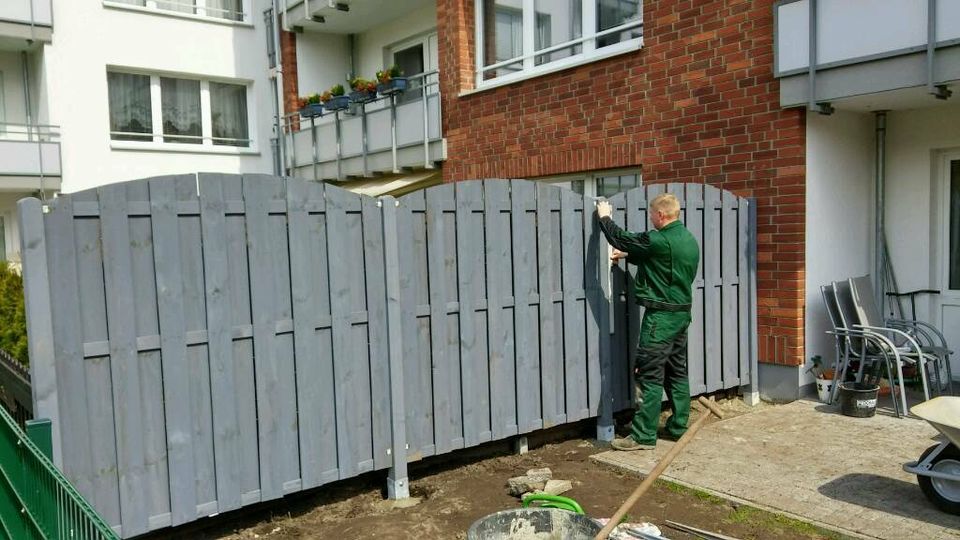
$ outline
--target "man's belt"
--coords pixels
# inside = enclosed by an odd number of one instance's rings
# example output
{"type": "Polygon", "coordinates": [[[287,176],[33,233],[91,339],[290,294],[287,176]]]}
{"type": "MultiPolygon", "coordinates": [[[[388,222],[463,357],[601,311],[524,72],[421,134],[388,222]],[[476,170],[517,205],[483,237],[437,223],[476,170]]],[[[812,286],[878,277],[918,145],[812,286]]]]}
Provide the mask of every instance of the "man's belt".
{"type": "Polygon", "coordinates": [[[672,312],[687,312],[691,310],[692,304],[678,304],[658,301],[646,298],[638,298],[638,304],[648,309],[672,312]]]}

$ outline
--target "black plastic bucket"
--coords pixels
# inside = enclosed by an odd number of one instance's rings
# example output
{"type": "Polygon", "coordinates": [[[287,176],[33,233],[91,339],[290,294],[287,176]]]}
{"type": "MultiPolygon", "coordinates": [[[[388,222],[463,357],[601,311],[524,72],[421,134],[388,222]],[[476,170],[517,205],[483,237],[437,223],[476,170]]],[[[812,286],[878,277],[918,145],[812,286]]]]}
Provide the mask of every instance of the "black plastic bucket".
{"type": "Polygon", "coordinates": [[[846,382],[839,385],[839,397],[841,410],[842,414],[853,417],[873,417],[876,411],[877,399],[880,386],[861,383],[846,382]]]}

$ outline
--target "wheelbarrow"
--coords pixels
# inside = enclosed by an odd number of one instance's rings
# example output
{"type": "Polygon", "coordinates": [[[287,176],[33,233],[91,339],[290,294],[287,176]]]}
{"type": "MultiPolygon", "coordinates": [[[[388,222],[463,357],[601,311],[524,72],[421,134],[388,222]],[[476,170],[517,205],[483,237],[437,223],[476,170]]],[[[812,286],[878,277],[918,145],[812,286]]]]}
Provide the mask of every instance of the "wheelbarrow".
{"type": "Polygon", "coordinates": [[[911,413],[931,424],[946,440],[928,448],[922,453],[918,461],[908,463],[903,466],[904,471],[917,475],[919,485],[927,499],[940,509],[951,514],[960,515],[960,396],[940,396],[922,403],[912,408],[911,413]]]}

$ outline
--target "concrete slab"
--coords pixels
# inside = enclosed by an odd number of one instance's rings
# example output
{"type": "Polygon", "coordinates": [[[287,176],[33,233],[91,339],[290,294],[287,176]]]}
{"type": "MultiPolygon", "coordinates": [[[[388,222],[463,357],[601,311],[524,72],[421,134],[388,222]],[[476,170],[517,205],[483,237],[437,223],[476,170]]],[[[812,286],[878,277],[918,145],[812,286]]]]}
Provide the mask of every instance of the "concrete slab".
{"type": "MultiPolygon", "coordinates": [[[[903,463],[917,459],[926,448],[934,444],[937,432],[924,421],[912,418],[900,419],[880,413],[872,418],[853,418],[840,415],[837,410],[814,401],[802,400],[784,405],[764,405],[750,412],[705,426],[663,475],[666,479],[750,505],[784,514],[859,538],[936,539],[960,539],[960,517],[940,512],[925,499],[914,477],[901,469],[903,463]]],[[[605,452],[592,457],[598,461],[646,475],[674,443],[661,440],[655,452],[605,452]]]]}

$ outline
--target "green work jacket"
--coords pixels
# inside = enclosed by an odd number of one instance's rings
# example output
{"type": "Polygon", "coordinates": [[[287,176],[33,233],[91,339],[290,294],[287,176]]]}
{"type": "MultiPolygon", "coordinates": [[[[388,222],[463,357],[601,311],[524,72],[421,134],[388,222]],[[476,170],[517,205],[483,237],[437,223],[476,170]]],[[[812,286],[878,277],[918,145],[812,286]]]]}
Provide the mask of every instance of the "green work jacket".
{"type": "Polygon", "coordinates": [[[692,303],[692,285],[697,273],[700,255],[697,241],[685,226],[679,221],[672,222],[661,229],[640,233],[625,231],[609,218],[602,218],[600,222],[601,229],[611,246],[628,254],[628,262],[636,265],[638,269],[634,292],[637,302],[647,308],[641,336],[642,341],[661,341],[672,339],[678,332],[685,330],[690,321],[690,310],[692,303]]]}

